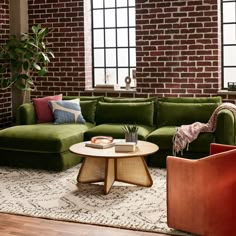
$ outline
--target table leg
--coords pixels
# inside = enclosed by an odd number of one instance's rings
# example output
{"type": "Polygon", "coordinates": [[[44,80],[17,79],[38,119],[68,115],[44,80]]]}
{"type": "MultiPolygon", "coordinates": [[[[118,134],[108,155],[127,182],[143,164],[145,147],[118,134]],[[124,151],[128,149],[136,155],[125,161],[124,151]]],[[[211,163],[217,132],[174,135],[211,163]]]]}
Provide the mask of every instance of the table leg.
{"type": "Polygon", "coordinates": [[[105,194],[109,193],[110,190],[115,180],[115,160],[111,158],[108,158],[106,161],[106,169],[104,185],[104,190],[105,194]]]}
{"type": "Polygon", "coordinates": [[[133,184],[141,186],[149,187],[152,186],[153,182],[150,174],[143,156],[141,157],[137,156],[139,157],[124,158],[120,158],[116,160],[116,180],[119,181],[133,184]]]}
{"type": "Polygon", "coordinates": [[[78,175],[77,177],[77,181],[83,183],[90,183],[104,181],[105,179],[105,178],[106,158],[100,158],[86,157],[83,162],[78,175]]]}

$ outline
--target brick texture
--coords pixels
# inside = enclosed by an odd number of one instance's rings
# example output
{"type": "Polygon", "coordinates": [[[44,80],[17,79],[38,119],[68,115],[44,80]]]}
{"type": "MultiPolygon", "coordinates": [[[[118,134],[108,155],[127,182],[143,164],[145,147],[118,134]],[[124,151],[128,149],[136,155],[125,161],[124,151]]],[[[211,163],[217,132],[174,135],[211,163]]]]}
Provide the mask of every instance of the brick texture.
{"type": "MultiPolygon", "coordinates": [[[[3,90],[0,89],[0,128],[7,127],[12,121],[11,94],[11,89],[3,90]]],[[[0,45],[4,44],[8,38],[10,30],[9,21],[9,1],[7,0],[2,0],[0,3],[0,45]]]]}
{"type": "Polygon", "coordinates": [[[170,0],[155,1],[137,0],[136,5],[137,13],[136,17],[137,29],[137,72],[138,92],[142,94],[150,93],[150,95],[165,96],[207,96],[216,94],[219,88],[220,72],[219,74],[220,61],[218,47],[219,43],[218,38],[218,27],[217,23],[218,19],[217,4],[217,0],[213,1],[206,0],[192,1],[170,0]]]}

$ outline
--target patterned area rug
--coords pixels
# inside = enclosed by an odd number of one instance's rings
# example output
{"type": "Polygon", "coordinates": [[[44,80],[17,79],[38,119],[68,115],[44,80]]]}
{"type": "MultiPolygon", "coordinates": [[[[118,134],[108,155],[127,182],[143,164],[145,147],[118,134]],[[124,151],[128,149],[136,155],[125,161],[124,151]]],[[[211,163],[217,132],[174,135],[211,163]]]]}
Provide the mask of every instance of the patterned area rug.
{"type": "Polygon", "coordinates": [[[80,165],[62,172],[51,172],[36,170],[31,170],[7,168],[0,167],[0,212],[18,214],[51,219],[71,221],[90,224],[103,225],[122,228],[165,233],[176,235],[188,235],[181,232],[168,228],[166,221],[166,170],[151,168],[150,171],[154,182],[151,188],[140,187],[117,182],[115,184],[108,195],[103,195],[103,186],[100,184],[77,184],[76,179],[80,165]]]}

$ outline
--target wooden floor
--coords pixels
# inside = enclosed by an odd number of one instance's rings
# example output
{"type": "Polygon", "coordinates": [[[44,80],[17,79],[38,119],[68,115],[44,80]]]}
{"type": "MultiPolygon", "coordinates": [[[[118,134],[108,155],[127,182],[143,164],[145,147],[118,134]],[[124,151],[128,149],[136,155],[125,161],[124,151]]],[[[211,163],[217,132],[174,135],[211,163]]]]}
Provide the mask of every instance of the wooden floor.
{"type": "Polygon", "coordinates": [[[137,236],[166,236],[166,234],[162,234],[143,232],[130,230],[126,230],[114,228],[98,226],[83,224],[68,222],[56,221],[30,217],[13,215],[11,214],[6,214],[0,213],[0,236],[137,236]]]}

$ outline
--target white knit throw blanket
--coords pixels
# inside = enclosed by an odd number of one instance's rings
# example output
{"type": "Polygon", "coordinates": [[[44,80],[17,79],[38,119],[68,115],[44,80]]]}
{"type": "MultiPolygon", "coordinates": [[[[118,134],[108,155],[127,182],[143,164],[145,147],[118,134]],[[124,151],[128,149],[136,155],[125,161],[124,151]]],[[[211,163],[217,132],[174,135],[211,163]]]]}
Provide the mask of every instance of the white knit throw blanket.
{"type": "Polygon", "coordinates": [[[173,138],[173,154],[175,157],[177,153],[180,152],[183,154],[183,150],[187,147],[187,151],[190,143],[196,139],[201,132],[214,132],[216,128],[216,122],[218,114],[222,109],[227,109],[231,111],[232,111],[235,121],[236,119],[236,105],[231,103],[223,103],[217,107],[211,116],[208,122],[208,123],[195,122],[195,123],[188,125],[181,125],[181,126],[177,128],[176,132],[173,138]]]}

